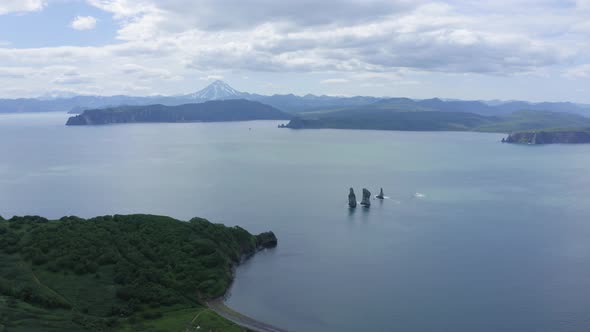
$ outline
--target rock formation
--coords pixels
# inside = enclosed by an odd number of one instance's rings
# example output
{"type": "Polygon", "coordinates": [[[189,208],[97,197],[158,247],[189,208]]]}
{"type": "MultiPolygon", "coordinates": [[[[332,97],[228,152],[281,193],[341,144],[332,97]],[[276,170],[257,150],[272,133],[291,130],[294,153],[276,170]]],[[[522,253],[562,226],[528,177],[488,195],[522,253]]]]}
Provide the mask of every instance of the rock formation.
{"type": "Polygon", "coordinates": [[[371,204],[370,200],[371,196],[371,195],[370,191],[365,188],[363,188],[363,196],[362,200],[360,204],[366,207],[369,207],[371,204]]]}
{"type": "Polygon", "coordinates": [[[275,235],[272,231],[268,231],[270,232],[265,232],[258,235],[256,235],[256,245],[258,249],[265,249],[277,247],[278,241],[275,235]]]}
{"type": "Polygon", "coordinates": [[[355,208],[357,204],[356,197],[355,193],[354,192],[353,188],[350,188],[350,191],[348,197],[349,203],[349,207],[351,208],[355,208]]]}
{"type": "Polygon", "coordinates": [[[384,199],[384,195],[383,190],[381,187],[379,195],[376,196],[376,198],[380,199],[384,199]]]}

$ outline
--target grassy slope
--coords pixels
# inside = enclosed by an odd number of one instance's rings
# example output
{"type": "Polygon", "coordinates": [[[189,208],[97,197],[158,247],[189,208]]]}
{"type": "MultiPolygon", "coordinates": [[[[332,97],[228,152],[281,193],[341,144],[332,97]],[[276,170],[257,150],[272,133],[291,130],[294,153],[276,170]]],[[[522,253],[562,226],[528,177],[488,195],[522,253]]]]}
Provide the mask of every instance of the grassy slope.
{"type": "Polygon", "coordinates": [[[14,218],[9,221],[0,220],[0,331],[108,331],[112,330],[177,331],[198,327],[219,331],[242,331],[242,328],[216,315],[204,306],[204,300],[223,294],[231,282],[231,268],[242,256],[254,253],[261,239],[269,239],[270,233],[258,237],[252,236],[241,228],[212,224],[205,220],[196,218],[188,222],[181,222],[170,218],[144,215],[96,217],[88,220],[76,218],[63,218],[58,221],[50,221],[37,217],[14,218]]]}

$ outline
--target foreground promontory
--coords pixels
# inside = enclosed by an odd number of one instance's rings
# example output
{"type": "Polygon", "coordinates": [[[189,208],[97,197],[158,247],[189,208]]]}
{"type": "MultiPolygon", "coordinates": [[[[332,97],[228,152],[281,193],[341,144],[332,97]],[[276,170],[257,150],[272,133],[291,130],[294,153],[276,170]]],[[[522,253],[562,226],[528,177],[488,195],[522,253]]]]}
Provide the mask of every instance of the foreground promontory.
{"type": "Polygon", "coordinates": [[[566,129],[564,130],[551,130],[535,131],[517,132],[511,134],[506,138],[501,141],[507,143],[528,144],[536,145],[547,144],[573,144],[590,143],[590,129],[566,129]]]}
{"type": "Polygon", "coordinates": [[[165,122],[169,123],[188,122],[213,122],[236,121],[265,120],[288,120],[291,116],[271,106],[257,102],[240,99],[235,100],[228,100],[210,101],[203,103],[187,104],[175,106],[154,105],[140,106],[123,106],[110,108],[86,110],[81,114],[69,118],[66,125],[99,125],[121,123],[150,123],[165,122]]]}
{"type": "Polygon", "coordinates": [[[110,331],[114,330],[169,331],[194,330],[198,326],[206,331],[243,331],[243,328],[217,315],[205,306],[209,300],[224,295],[233,280],[233,267],[243,259],[261,249],[276,246],[277,240],[272,231],[255,236],[240,227],[228,227],[199,218],[184,222],[167,217],[148,215],[115,215],[84,219],[73,217],[65,217],[58,220],[49,220],[36,216],[14,217],[8,220],[0,219],[0,331],[110,331]]]}

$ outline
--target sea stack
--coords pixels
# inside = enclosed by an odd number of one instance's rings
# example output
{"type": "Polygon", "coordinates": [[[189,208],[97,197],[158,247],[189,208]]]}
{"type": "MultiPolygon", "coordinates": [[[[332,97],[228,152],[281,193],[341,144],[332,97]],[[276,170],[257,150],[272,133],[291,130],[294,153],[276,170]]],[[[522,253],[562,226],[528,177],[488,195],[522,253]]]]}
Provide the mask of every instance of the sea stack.
{"type": "Polygon", "coordinates": [[[370,191],[365,188],[363,188],[363,196],[362,200],[360,204],[366,207],[369,207],[371,204],[370,200],[371,196],[371,195],[370,191]]]}
{"type": "Polygon", "coordinates": [[[353,188],[350,188],[350,191],[348,197],[349,203],[349,207],[352,208],[356,208],[357,203],[356,198],[356,196],[354,192],[353,188]]]}
{"type": "Polygon", "coordinates": [[[384,195],[383,190],[381,187],[379,195],[376,196],[376,198],[380,199],[384,199],[384,195]]]}

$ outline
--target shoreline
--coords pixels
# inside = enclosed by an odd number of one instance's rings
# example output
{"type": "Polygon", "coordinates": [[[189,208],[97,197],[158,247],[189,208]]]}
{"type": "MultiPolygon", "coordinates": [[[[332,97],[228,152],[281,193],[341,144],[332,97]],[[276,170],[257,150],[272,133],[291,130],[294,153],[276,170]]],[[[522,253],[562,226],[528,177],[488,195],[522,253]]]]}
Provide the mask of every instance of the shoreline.
{"type": "Polygon", "coordinates": [[[254,253],[243,255],[238,263],[235,264],[231,267],[232,281],[222,296],[213,299],[205,302],[208,308],[220,316],[244,328],[257,332],[292,332],[266,323],[252,318],[234,310],[226,305],[225,301],[236,278],[236,271],[238,267],[253,257],[261,251],[271,249],[263,247],[257,249],[254,253]]]}
{"type": "Polygon", "coordinates": [[[236,324],[253,331],[260,332],[289,332],[288,330],[282,329],[260,321],[247,316],[240,313],[232,309],[225,305],[223,298],[219,298],[214,300],[206,302],[208,308],[210,309],[220,316],[236,324]]]}

